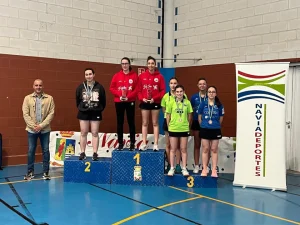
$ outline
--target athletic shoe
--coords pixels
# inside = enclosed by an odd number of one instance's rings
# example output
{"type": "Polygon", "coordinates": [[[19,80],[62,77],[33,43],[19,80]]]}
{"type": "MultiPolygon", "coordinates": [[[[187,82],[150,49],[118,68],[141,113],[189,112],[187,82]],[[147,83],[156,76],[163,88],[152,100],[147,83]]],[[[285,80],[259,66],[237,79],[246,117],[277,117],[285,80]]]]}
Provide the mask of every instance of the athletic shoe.
{"type": "Polygon", "coordinates": [[[199,165],[196,165],[194,168],[193,173],[195,173],[195,174],[199,173],[200,167],[199,169],[199,165]]]}
{"type": "Polygon", "coordinates": [[[122,151],[124,147],[123,144],[119,144],[118,148],[117,149],[118,151],[122,151]]]}
{"type": "Polygon", "coordinates": [[[81,152],[79,158],[79,160],[85,160],[86,159],[86,155],[85,152],[81,152]]]}
{"type": "Polygon", "coordinates": [[[49,172],[45,172],[44,174],[43,172],[43,179],[46,180],[51,180],[51,178],[49,174],[49,172]]]}
{"type": "Polygon", "coordinates": [[[182,171],[183,176],[189,176],[189,173],[187,169],[186,168],[182,168],[181,173],[182,171]]]}
{"type": "Polygon", "coordinates": [[[140,145],[139,151],[146,151],[147,149],[147,145],[143,143],[142,145],[141,143],[141,147],[140,145]]]}
{"type": "Polygon", "coordinates": [[[130,145],[129,151],[134,151],[135,149],[135,145],[136,144],[132,143],[130,145]]]}
{"type": "Polygon", "coordinates": [[[94,161],[98,161],[98,155],[95,151],[93,154],[92,160],[94,161]]]}
{"type": "Polygon", "coordinates": [[[24,176],[24,180],[30,180],[34,178],[34,174],[33,171],[28,171],[28,173],[24,176]]]}
{"type": "Polygon", "coordinates": [[[168,172],[168,176],[173,176],[175,172],[175,168],[172,168],[172,166],[168,172]]]}

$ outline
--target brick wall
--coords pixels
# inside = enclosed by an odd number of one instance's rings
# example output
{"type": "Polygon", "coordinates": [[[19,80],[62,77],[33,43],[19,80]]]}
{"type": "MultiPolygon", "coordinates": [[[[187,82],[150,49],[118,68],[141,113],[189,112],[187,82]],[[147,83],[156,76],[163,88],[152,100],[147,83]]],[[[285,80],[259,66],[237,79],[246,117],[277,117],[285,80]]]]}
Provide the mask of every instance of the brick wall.
{"type": "Polygon", "coordinates": [[[158,49],[161,45],[161,41],[158,37],[158,32],[161,31],[161,24],[158,23],[158,17],[161,13],[158,4],[158,0],[136,0],[132,1],[116,0],[61,0],[57,1],[53,0],[42,0],[38,1],[24,0],[0,0],[0,53],[7,54],[47,57],[51,58],[70,59],[89,61],[115,63],[119,63],[120,58],[126,56],[136,58],[143,58],[139,60],[132,62],[137,65],[145,65],[147,55],[150,55],[159,58],[158,49]]]}
{"type": "Polygon", "coordinates": [[[175,5],[178,9],[178,15],[175,15],[175,21],[178,29],[173,36],[177,39],[177,47],[174,48],[174,54],[179,54],[176,58],[202,58],[203,60],[199,62],[177,60],[174,66],[188,66],[242,62],[268,60],[291,58],[295,58],[299,57],[300,51],[300,13],[299,15],[300,4],[300,0],[197,0],[193,1],[187,0],[175,0],[175,5]]]}
{"type": "MultiPolygon", "coordinates": [[[[103,121],[100,126],[100,132],[116,132],[116,119],[112,93],[108,92],[110,83],[113,74],[120,70],[120,65],[103,63],[92,63],[81,61],[64,60],[34,57],[3,55],[0,54],[0,100],[1,104],[0,117],[0,132],[3,136],[3,165],[27,163],[27,140],[24,121],[22,115],[22,104],[25,96],[33,92],[32,86],[35,79],[39,78],[44,81],[44,88],[45,92],[53,96],[56,106],[55,117],[52,126],[52,130],[63,130],[80,131],[78,121],[76,118],[77,112],[75,100],[75,90],[80,83],[84,81],[84,69],[87,67],[95,68],[96,78],[105,88],[107,97],[107,106],[103,114],[103,121]]],[[[136,125],[137,132],[141,132],[141,117],[139,109],[137,105],[136,110],[136,125]]],[[[37,155],[37,160],[41,160],[41,152],[39,148],[37,155]]],[[[125,117],[125,122],[124,131],[129,132],[127,128],[125,117]]],[[[137,67],[132,68],[137,72],[137,67]]],[[[149,131],[152,132],[151,125],[149,131]]]]}

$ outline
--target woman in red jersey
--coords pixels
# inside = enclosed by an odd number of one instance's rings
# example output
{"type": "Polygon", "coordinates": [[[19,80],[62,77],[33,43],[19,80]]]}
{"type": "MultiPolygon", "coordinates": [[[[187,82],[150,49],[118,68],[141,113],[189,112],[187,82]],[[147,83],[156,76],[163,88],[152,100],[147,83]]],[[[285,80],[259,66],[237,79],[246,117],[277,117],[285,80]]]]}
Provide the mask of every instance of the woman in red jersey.
{"type": "Polygon", "coordinates": [[[132,70],[131,66],[130,58],[124,57],[121,61],[122,70],[121,70],[113,76],[110,86],[110,90],[114,97],[117,119],[117,129],[118,141],[119,145],[117,150],[123,150],[124,144],[123,138],[123,134],[124,116],[126,111],[128,126],[129,124],[130,140],[130,145],[129,150],[132,151],[135,149],[135,102],[137,95],[138,75],[132,70]]]}
{"type": "Polygon", "coordinates": [[[166,87],[165,86],[165,82],[164,78],[156,68],[156,61],[154,57],[148,56],[147,63],[148,69],[143,73],[139,76],[138,93],[138,98],[141,102],[139,107],[140,107],[142,115],[142,134],[143,142],[140,147],[140,150],[144,151],[147,150],[147,137],[150,112],[152,117],[153,130],[154,134],[154,143],[153,150],[158,152],[159,148],[158,146],[159,132],[159,126],[158,121],[159,113],[161,106],[161,100],[164,96],[166,87]]]}

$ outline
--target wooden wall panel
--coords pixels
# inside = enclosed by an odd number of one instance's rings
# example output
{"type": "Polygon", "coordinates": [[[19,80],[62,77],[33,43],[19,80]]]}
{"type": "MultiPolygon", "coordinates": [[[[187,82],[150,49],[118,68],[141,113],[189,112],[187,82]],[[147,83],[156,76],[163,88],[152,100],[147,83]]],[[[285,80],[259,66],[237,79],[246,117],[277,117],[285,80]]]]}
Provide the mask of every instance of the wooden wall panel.
{"type": "Polygon", "coordinates": [[[223,136],[235,137],[236,133],[236,93],[235,68],[234,64],[223,64],[221,65],[213,65],[190,67],[186,67],[176,68],[176,76],[179,80],[179,83],[183,85],[189,98],[195,93],[198,92],[197,84],[198,78],[204,77],[207,81],[208,86],[212,85],[217,87],[219,97],[224,106],[225,110],[225,114],[224,119],[222,130],[223,136]]]}

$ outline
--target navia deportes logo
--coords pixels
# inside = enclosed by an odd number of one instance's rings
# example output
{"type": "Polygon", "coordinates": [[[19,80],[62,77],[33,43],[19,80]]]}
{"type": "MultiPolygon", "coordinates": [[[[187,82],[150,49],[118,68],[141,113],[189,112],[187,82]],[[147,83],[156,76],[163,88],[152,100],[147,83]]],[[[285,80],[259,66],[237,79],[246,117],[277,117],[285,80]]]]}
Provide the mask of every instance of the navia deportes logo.
{"type": "Polygon", "coordinates": [[[266,99],[275,101],[284,104],[285,100],[285,86],[284,82],[279,81],[286,76],[286,70],[273,74],[267,75],[257,75],[249,74],[238,70],[238,102],[241,102],[253,99],[266,99]],[[264,90],[254,90],[252,89],[256,86],[268,87],[268,91],[264,90]],[[251,90],[246,90],[250,88],[251,90]]]}

